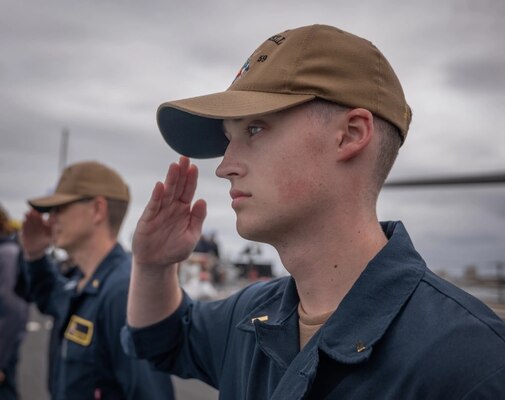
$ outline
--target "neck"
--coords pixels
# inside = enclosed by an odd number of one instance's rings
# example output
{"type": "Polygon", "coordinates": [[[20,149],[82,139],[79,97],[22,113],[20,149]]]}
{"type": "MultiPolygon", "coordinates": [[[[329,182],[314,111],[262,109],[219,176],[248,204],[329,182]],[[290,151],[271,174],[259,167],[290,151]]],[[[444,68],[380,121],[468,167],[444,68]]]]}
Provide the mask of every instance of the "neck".
{"type": "Polygon", "coordinates": [[[94,273],[101,262],[113,248],[117,242],[116,240],[107,235],[95,235],[75,249],[69,250],[69,255],[82,272],[84,276],[82,280],[84,283],[88,281],[94,273]]]}
{"type": "Polygon", "coordinates": [[[332,220],[318,221],[313,224],[303,224],[304,230],[297,235],[293,234],[281,244],[275,246],[285,267],[295,279],[300,300],[304,310],[309,314],[319,314],[335,310],[372,258],[383,248],[387,241],[374,212],[367,215],[357,213],[344,215],[340,215],[332,220]]]}

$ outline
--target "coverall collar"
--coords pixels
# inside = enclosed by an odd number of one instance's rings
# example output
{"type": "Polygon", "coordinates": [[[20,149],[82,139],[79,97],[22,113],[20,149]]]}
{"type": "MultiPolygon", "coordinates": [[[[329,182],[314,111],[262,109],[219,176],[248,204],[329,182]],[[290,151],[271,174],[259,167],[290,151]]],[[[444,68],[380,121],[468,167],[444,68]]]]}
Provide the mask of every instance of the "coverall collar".
{"type": "Polygon", "coordinates": [[[81,293],[85,293],[89,295],[95,295],[99,292],[100,288],[107,277],[112,271],[122,260],[123,255],[124,251],[122,247],[118,242],[100,263],[95,271],[84,287],[81,293]]]}
{"type": "MultiPolygon", "coordinates": [[[[342,301],[337,309],[303,349],[302,353],[322,351],[337,362],[348,364],[356,364],[367,360],[373,351],[373,347],[381,338],[419,283],[424,273],[425,263],[415,250],[402,222],[381,223],[389,242],[371,261],[342,301]]],[[[278,295],[271,298],[256,308],[236,326],[240,329],[255,332],[257,342],[265,354],[284,368],[288,367],[299,352],[298,316],[297,309],[299,301],[295,281],[291,278],[287,282],[285,290],[278,295]],[[267,320],[261,318],[267,316],[267,320]]],[[[313,369],[318,364],[308,363],[306,369],[313,369]]],[[[312,354],[312,359],[317,358],[317,354],[312,354]]]]}

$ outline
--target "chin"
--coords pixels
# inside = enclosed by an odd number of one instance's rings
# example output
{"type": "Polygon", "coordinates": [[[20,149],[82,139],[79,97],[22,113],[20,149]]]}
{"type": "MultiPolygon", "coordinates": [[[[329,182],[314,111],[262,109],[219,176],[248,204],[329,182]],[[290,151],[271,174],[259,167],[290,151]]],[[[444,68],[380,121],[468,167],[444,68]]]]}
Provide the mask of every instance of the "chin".
{"type": "Polygon", "coordinates": [[[253,237],[256,237],[255,233],[255,229],[254,229],[249,225],[251,224],[246,224],[242,222],[237,218],[236,227],[238,234],[244,239],[256,241],[257,240],[253,237]]]}
{"type": "Polygon", "coordinates": [[[271,244],[273,240],[272,235],[273,230],[269,229],[265,226],[258,226],[258,224],[249,224],[241,223],[237,220],[236,228],[239,235],[243,238],[247,240],[264,243],[271,244]]]}

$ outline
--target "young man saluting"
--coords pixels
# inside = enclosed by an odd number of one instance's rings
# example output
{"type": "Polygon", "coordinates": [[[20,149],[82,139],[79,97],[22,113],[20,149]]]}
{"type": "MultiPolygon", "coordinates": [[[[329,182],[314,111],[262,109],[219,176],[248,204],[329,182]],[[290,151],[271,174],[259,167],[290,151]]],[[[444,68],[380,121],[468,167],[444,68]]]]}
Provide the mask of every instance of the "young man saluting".
{"type": "Polygon", "coordinates": [[[215,173],[231,182],[232,206],[237,216],[237,230],[244,238],[274,245],[291,276],[253,285],[222,301],[207,303],[193,301],[180,290],[177,279],[177,264],[189,255],[199,236],[206,211],[203,199],[192,203],[198,171],[185,157],[170,166],[165,183],[157,183],[135,233],[133,245],[134,262],[128,308],[128,326],[124,331],[124,344],[135,356],[149,359],[163,369],[180,376],[198,378],[219,389],[221,399],[455,399],[500,398],[505,392],[505,324],[479,301],[432,274],[414,248],[401,221],[379,223],[376,212],[377,197],[407,133],[412,115],[399,81],[385,57],[370,42],[330,26],[314,25],[286,31],[265,41],[247,60],[229,89],[222,93],[166,103],[158,109],[158,122],[165,141],[181,154],[198,158],[224,156],[215,173]]]}

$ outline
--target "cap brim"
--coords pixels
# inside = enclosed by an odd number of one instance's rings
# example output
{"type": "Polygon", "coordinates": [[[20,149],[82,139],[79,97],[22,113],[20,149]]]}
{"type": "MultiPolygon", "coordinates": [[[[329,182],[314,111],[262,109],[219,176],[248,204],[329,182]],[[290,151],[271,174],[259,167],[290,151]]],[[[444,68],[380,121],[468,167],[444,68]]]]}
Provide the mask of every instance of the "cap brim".
{"type": "Polygon", "coordinates": [[[36,211],[44,213],[44,212],[48,212],[54,207],[62,205],[84,198],[85,197],[81,195],[63,194],[54,194],[54,195],[28,200],[28,202],[36,211]]]}
{"type": "Polygon", "coordinates": [[[164,139],[179,154],[194,158],[209,158],[223,156],[229,141],[223,134],[222,119],[238,119],[280,111],[312,100],[316,97],[310,94],[285,94],[250,91],[229,91],[164,103],[158,108],[157,117],[158,125],[164,139]]]}

